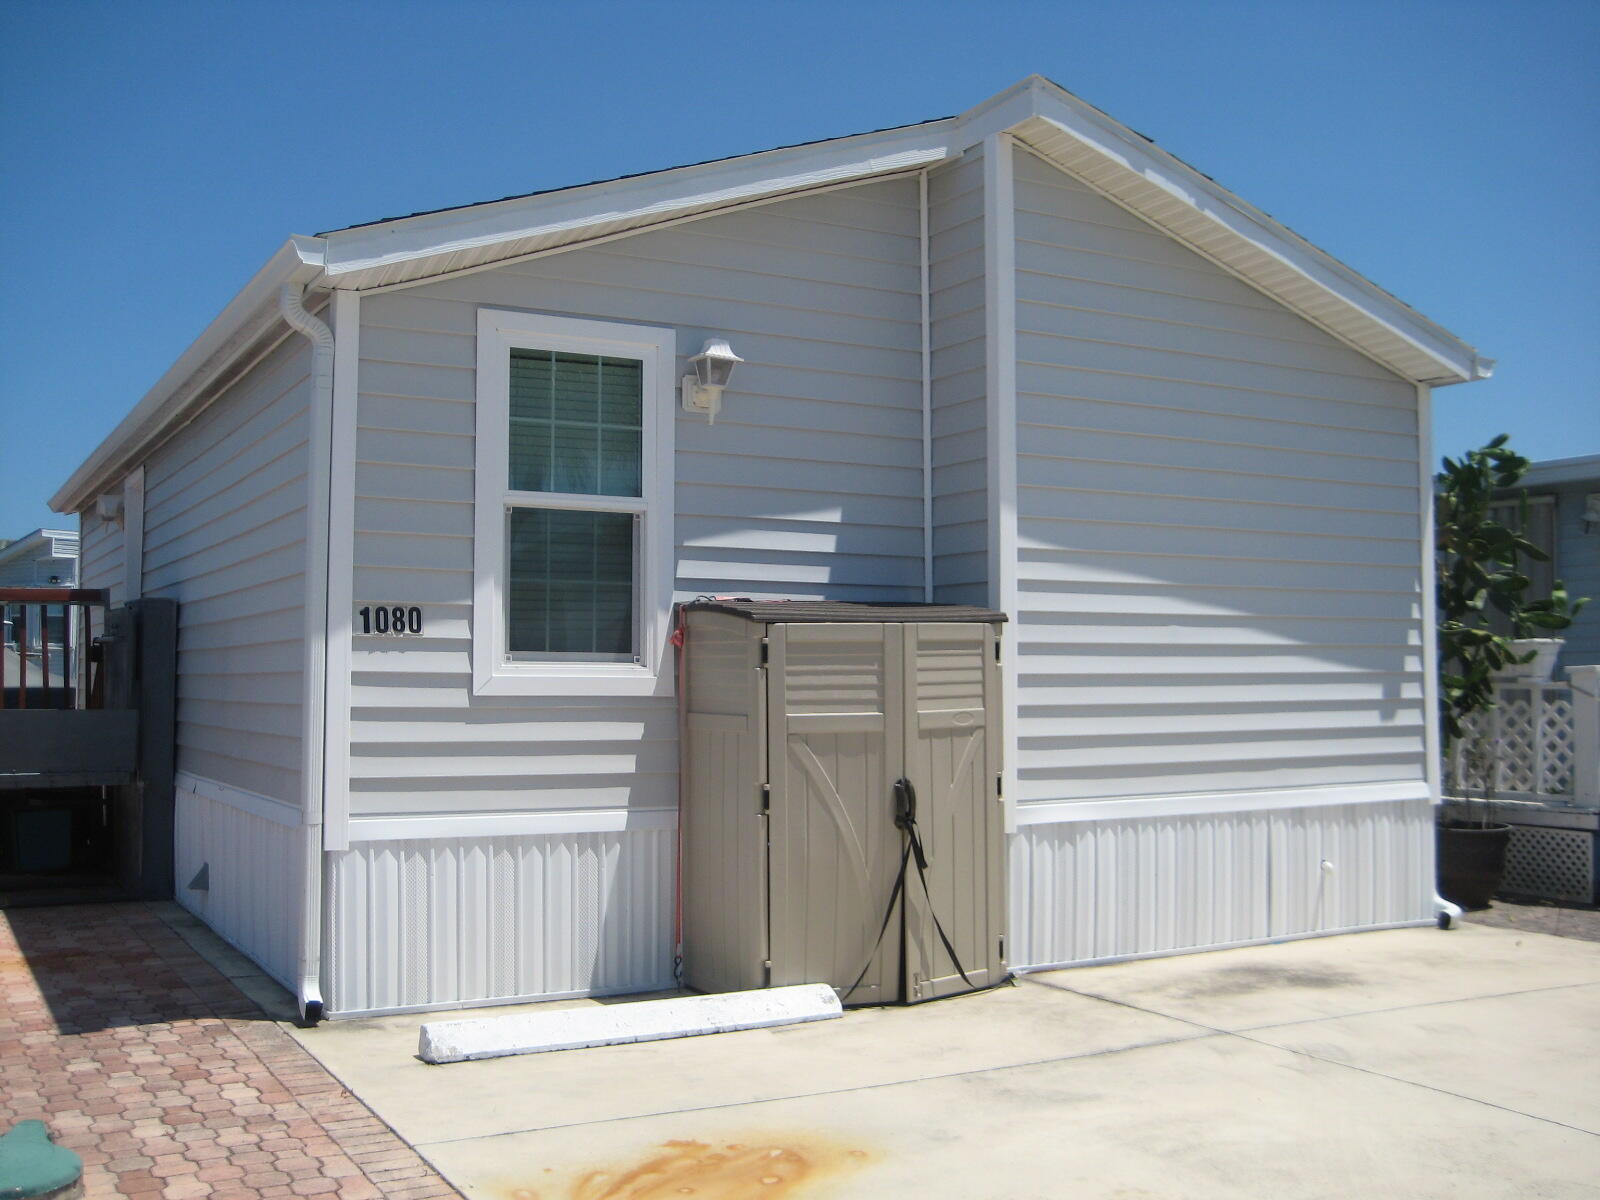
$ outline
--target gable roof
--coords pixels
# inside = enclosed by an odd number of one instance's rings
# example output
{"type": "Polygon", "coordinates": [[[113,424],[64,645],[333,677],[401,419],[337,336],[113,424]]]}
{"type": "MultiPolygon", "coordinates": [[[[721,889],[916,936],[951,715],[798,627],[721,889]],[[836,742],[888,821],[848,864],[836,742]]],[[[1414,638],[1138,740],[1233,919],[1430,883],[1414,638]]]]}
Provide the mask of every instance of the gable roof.
{"type": "Polygon", "coordinates": [[[79,535],[76,531],[40,527],[14,540],[0,543],[0,563],[29,559],[72,559],[77,558],[79,535]]]}
{"type": "Polygon", "coordinates": [[[1537,461],[1532,464],[1519,483],[1519,487],[1524,488],[1600,481],[1600,454],[1560,459],[1537,461]]]}
{"type": "Polygon", "coordinates": [[[78,509],[183,416],[213,395],[236,362],[278,325],[277,297],[284,283],[334,290],[390,288],[588,244],[671,223],[823,188],[914,173],[954,159],[992,134],[1007,133],[1032,151],[1405,378],[1436,387],[1488,377],[1494,365],[1460,339],[1144,137],[1037,74],[958,116],[487,202],[413,214],[289,240],[50,501],[57,512],[78,509]]]}

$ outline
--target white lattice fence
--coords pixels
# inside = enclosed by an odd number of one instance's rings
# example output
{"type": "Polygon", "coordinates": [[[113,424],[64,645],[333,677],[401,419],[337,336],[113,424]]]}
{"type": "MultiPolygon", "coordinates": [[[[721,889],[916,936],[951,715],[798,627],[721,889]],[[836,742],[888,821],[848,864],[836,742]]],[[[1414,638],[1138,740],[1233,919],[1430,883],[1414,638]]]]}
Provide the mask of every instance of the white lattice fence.
{"type": "Polygon", "coordinates": [[[1465,735],[1456,745],[1451,759],[1449,780],[1459,794],[1482,794],[1487,790],[1497,795],[1572,796],[1576,740],[1572,687],[1566,684],[1531,683],[1498,686],[1495,709],[1472,716],[1464,723],[1465,735]]]}

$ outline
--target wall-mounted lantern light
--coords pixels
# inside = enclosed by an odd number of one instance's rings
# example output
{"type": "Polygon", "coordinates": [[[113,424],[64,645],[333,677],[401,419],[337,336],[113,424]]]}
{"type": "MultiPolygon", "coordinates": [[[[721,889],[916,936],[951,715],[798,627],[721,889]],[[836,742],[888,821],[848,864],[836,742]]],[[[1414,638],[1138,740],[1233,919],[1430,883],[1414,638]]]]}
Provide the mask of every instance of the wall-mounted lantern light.
{"type": "Polygon", "coordinates": [[[707,340],[701,352],[688,360],[695,374],[684,376],[682,382],[682,402],[684,410],[707,414],[708,424],[712,423],[721,406],[721,393],[731,379],[734,365],[744,360],[734,353],[726,340],[719,338],[712,338],[707,340]]]}

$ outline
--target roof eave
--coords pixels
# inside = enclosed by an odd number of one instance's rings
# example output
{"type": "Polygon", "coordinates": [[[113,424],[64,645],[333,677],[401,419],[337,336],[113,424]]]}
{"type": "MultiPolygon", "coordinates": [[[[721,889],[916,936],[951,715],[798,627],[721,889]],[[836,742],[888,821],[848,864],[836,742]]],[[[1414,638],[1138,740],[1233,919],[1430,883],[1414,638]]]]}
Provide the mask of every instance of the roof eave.
{"type": "Polygon", "coordinates": [[[1011,133],[1032,149],[1406,379],[1435,388],[1489,377],[1495,364],[1465,342],[1150,141],[1042,76],[1032,75],[955,118],[756,154],[547,194],[408,218],[329,234],[325,286],[356,289],[400,285],[637,230],[682,216],[706,214],[749,201],[934,166],[998,131],[1011,133]],[[1051,153],[1051,137],[1071,147],[1071,153],[1051,153]]]}
{"type": "Polygon", "coordinates": [[[992,133],[1004,132],[1383,365],[1414,382],[1436,387],[1487,378],[1495,365],[1452,334],[1137,133],[1041,76],[1033,75],[957,117],[759,153],[545,194],[408,217],[313,237],[290,238],[49,501],[55,512],[77,512],[125,471],[197,402],[242,352],[278,321],[277,295],[285,282],[353,290],[403,284],[722,210],[739,204],[925,169],[955,157],[992,133]]]}
{"type": "Polygon", "coordinates": [[[294,235],[276,252],[48,501],[53,511],[67,513],[79,511],[134,463],[143,449],[162,436],[217,375],[227,370],[240,351],[259,337],[278,317],[278,297],[283,284],[313,284],[322,274],[323,242],[319,239],[294,235]]]}
{"type": "Polygon", "coordinates": [[[951,142],[961,118],[948,119],[615,180],[528,197],[415,216],[326,234],[325,285],[340,289],[364,289],[489,264],[541,249],[568,245],[617,231],[629,231],[691,213],[713,211],[752,201],[931,167],[960,152],[951,142]]]}
{"type": "Polygon", "coordinates": [[[1519,487],[1540,487],[1600,481],[1600,455],[1590,455],[1554,460],[1548,460],[1533,463],[1519,482],[1519,487]]]}
{"type": "Polygon", "coordinates": [[[1009,128],[1029,148],[1087,182],[1123,206],[1408,379],[1421,384],[1441,386],[1488,378],[1494,361],[1247,202],[1124,125],[1047,80],[1033,76],[1024,83],[1034,101],[1033,114],[1009,128]]]}

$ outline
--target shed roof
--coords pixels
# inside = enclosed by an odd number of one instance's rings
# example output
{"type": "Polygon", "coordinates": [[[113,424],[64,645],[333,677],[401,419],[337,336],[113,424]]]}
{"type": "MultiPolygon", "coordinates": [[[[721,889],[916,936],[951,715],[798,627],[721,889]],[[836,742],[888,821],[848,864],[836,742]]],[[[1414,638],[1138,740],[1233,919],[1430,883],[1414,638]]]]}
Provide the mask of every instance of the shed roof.
{"type": "Polygon", "coordinates": [[[757,623],[859,623],[958,622],[1003,623],[1008,619],[1003,612],[981,607],[958,605],[772,600],[722,597],[696,600],[683,606],[685,610],[715,612],[740,617],[757,623]]]}
{"type": "Polygon", "coordinates": [[[389,288],[589,244],[653,227],[822,188],[915,173],[953,159],[991,135],[1005,134],[1405,378],[1434,387],[1485,378],[1494,365],[1454,335],[1150,141],[1043,77],[1032,76],[958,116],[453,208],[417,213],[289,240],[50,500],[56,511],[76,511],[222,387],[236,363],[278,324],[277,296],[285,283],[332,291],[389,288]]]}

